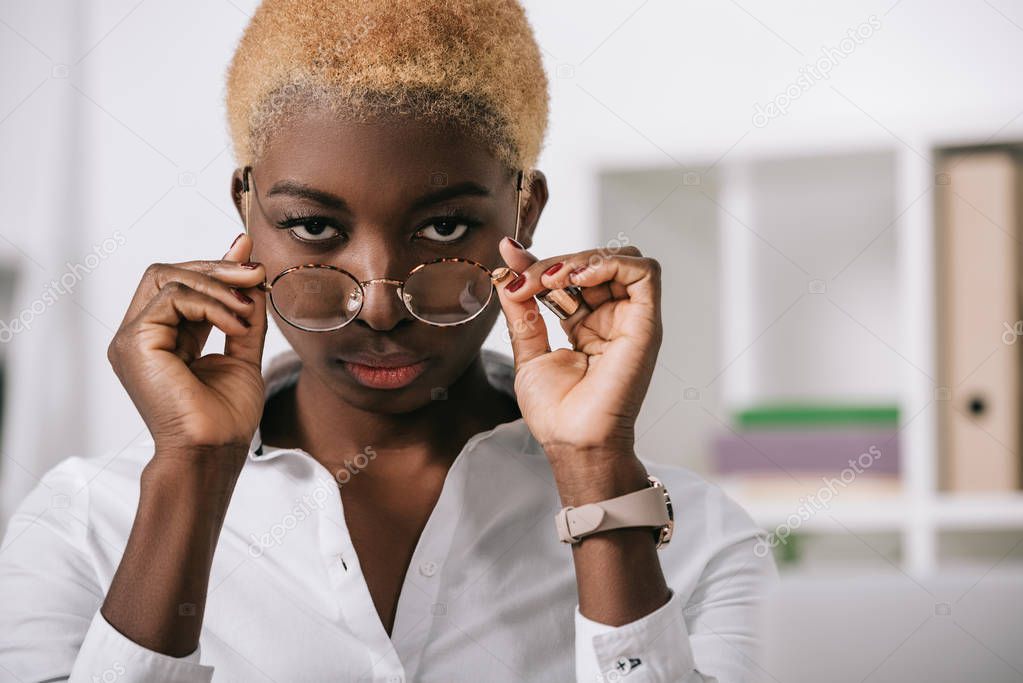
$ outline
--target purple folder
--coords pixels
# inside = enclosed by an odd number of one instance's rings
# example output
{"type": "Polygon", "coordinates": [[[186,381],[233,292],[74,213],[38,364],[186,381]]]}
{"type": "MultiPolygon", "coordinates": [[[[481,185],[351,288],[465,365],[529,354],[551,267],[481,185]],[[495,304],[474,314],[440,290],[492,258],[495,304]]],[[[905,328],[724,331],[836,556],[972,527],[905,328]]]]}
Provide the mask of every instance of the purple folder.
{"type": "Polygon", "coordinates": [[[877,474],[897,474],[899,470],[899,433],[893,429],[865,430],[835,429],[799,430],[760,430],[723,434],[716,438],[712,454],[712,462],[717,472],[724,474],[783,474],[787,472],[839,472],[847,468],[877,474]]]}

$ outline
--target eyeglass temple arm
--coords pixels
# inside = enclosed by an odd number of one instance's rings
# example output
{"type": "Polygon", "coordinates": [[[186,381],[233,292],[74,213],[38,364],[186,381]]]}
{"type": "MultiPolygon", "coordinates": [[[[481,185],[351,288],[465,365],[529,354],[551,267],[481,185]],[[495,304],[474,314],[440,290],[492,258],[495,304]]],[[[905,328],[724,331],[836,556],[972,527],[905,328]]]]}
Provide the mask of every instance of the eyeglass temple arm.
{"type": "Polygon", "coordinates": [[[517,174],[516,187],[516,214],[514,234],[513,239],[518,243],[521,209],[521,204],[520,195],[523,188],[523,181],[524,175],[523,170],[520,169],[517,174]]]}
{"type": "MultiPolygon", "coordinates": [[[[249,218],[251,210],[251,205],[252,185],[249,179],[249,175],[251,172],[251,166],[245,166],[242,171],[242,182],[243,208],[243,225],[245,233],[249,235],[249,218]]],[[[265,292],[270,292],[272,287],[270,283],[264,281],[255,286],[265,292]]]]}
{"type": "Polygon", "coordinates": [[[242,176],[243,214],[243,225],[245,233],[249,235],[249,219],[251,208],[251,191],[252,187],[249,180],[249,175],[251,171],[251,166],[243,167],[242,176]]]}
{"type": "MultiPolygon", "coordinates": [[[[535,295],[536,299],[542,303],[558,317],[563,320],[568,318],[580,309],[589,309],[578,287],[571,285],[565,288],[553,290],[545,290],[535,295]]],[[[514,239],[518,242],[521,211],[520,194],[523,188],[524,172],[521,168],[518,172],[516,191],[516,202],[517,206],[514,239]]],[[[509,272],[506,267],[505,272],[509,272]]]]}

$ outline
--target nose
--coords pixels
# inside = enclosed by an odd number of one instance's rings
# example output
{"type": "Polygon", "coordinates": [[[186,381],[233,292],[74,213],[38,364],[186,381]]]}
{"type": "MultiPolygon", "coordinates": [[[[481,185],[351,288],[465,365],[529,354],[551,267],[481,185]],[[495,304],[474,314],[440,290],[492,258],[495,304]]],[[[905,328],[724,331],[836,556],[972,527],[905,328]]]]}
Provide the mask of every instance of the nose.
{"type": "Polygon", "coordinates": [[[401,281],[388,278],[376,278],[361,283],[364,291],[364,300],[360,313],[355,320],[377,331],[386,331],[395,327],[403,320],[413,318],[398,296],[398,287],[402,285],[401,281]]]}
{"type": "Polygon", "coordinates": [[[353,322],[380,332],[390,331],[404,321],[414,319],[398,296],[400,281],[388,276],[402,277],[408,272],[409,262],[415,260],[415,256],[394,240],[393,231],[386,219],[376,222],[367,222],[359,227],[352,239],[345,246],[342,259],[337,263],[359,279],[363,292],[363,301],[361,309],[353,322]]]}

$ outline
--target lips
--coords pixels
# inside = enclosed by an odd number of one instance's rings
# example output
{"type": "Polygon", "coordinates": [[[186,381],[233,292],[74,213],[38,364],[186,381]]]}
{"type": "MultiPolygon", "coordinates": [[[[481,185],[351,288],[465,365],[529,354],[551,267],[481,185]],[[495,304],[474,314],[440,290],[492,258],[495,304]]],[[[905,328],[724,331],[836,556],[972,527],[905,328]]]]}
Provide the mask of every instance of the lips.
{"type": "Polygon", "coordinates": [[[351,377],[364,386],[375,389],[398,389],[410,384],[425,371],[426,364],[424,360],[415,364],[393,367],[376,367],[348,362],[344,362],[344,366],[351,377]]]}
{"type": "Polygon", "coordinates": [[[378,368],[393,368],[411,365],[425,360],[424,356],[406,351],[386,352],[388,353],[358,352],[345,354],[341,357],[342,361],[378,368]]]}
{"type": "Polygon", "coordinates": [[[359,383],[369,388],[382,389],[396,389],[409,385],[426,370],[427,361],[420,355],[402,351],[382,354],[367,352],[352,353],[339,360],[350,376],[359,383]]]}

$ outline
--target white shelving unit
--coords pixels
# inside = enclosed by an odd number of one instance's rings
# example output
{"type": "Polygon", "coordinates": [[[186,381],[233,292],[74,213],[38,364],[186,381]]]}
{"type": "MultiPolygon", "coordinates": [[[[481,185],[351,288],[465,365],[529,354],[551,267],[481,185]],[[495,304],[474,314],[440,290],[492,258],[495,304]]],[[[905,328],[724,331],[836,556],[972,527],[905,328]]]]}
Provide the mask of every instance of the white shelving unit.
{"type": "MultiPolygon", "coordinates": [[[[809,534],[894,533],[900,537],[902,570],[923,577],[941,569],[941,537],[944,532],[961,531],[984,533],[1007,530],[1023,532],[1023,493],[962,494],[946,493],[939,490],[937,385],[935,317],[936,301],[934,187],[937,179],[932,156],[937,149],[968,144],[998,145],[1019,142],[1015,137],[998,140],[907,140],[904,146],[894,146],[897,219],[892,229],[897,231],[898,315],[900,319],[904,360],[897,399],[901,410],[901,495],[866,500],[836,501],[804,523],[799,530],[809,534]]],[[[786,522],[793,509],[777,502],[753,500],[744,503],[757,522],[769,530],[786,522]]]]}
{"type": "MultiPolygon", "coordinates": [[[[798,242],[767,244],[758,209],[758,183],[771,182],[770,164],[777,162],[783,174],[791,160],[832,159],[838,164],[889,155],[890,166],[883,183],[869,169],[863,176],[865,193],[888,186],[892,221],[874,237],[859,235],[856,241],[886,248],[881,290],[876,306],[887,310],[878,323],[891,326],[886,338],[875,334],[872,351],[850,341],[847,371],[829,374],[820,387],[823,398],[852,397],[899,404],[900,485],[896,494],[873,497],[842,495],[801,523],[797,532],[807,537],[828,538],[865,535],[890,537],[897,546],[896,561],[910,575],[928,576],[945,567],[947,545],[961,532],[995,535],[1023,531],[1023,493],[954,495],[939,490],[937,383],[935,235],[934,215],[935,151],[951,147],[1009,144],[1023,140],[1022,123],[992,136],[947,131],[900,140],[880,137],[874,144],[804,141],[798,146],[746,150],[729,155],[692,188],[684,187],[654,213],[649,209],[681,176],[679,169],[663,169],[664,183],[657,180],[657,167],[624,167],[600,175],[602,239],[644,217],[635,234],[647,250],[674,263],[680,238],[686,246],[679,270],[692,270],[692,263],[714,260],[718,267],[717,285],[701,295],[683,279],[664,284],[681,301],[665,308],[666,341],[649,401],[640,453],[656,459],[686,443],[686,455],[679,462],[730,488],[707,467],[710,438],[722,429],[722,418],[752,402],[777,397],[770,392],[787,379],[791,362],[834,363],[834,357],[795,359],[767,355],[781,347],[757,316],[773,280],[757,267],[757,258],[784,258],[800,249],[798,242]],[[716,205],[716,244],[692,239],[693,223],[706,222],[706,204],[698,203],[700,192],[716,205]],[[693,297],[717,295],[720,312],[718,329],[710,332],[693,297]],[[700,405],[691,408],[674,397],[687,386],[701,387],[700,405]],[[707,342],[694,348],[685,337],[695,331],[707,342]],[[700,377],[700,367],[710,367],[721,378],[700,377]],[[712,345],[718,355],[700,357],[712,345]],[[679,329],[673,345],[669,335],[679,329]]],[[[784,524],[798,508],[798,499],[734,495],[761,526],[769,530],[784,524]]],[[[688,168],[707,168],[706,160],[694,158],[688,168]]],[[[1000,556],[978,559],[987,566],[1004,558],[1000,556]]],[[[807,197],[806,204],[830,200],[826,197],[807,197]]],[[[805,266],[809,278],[819,277],[812,266],[805,266]]],[[[807,323],[808,335],[822,331],[807,323]]],[[[877,210],[868,200],[862,210],[877,210]]]]}

